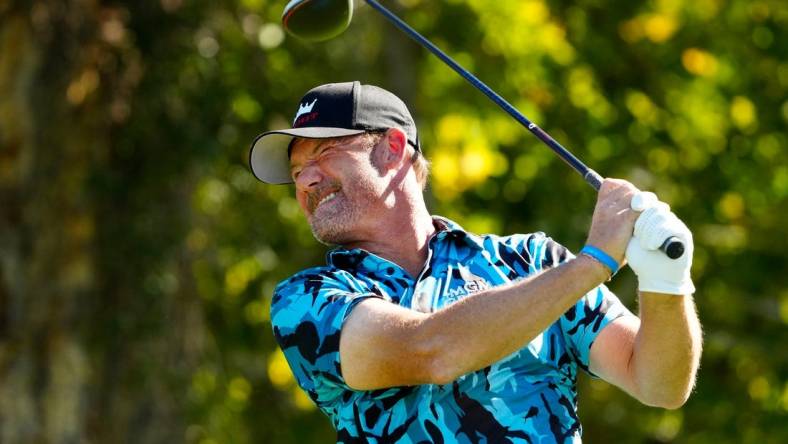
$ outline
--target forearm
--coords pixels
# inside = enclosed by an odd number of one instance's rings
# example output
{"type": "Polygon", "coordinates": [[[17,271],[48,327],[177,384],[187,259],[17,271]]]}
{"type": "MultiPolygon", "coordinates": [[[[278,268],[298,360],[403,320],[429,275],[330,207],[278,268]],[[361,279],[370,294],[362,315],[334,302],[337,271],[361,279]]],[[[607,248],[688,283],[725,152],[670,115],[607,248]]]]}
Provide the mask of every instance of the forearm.
{"type": "Polygon", "coordinates": [[[602,283],[608,274],[598,262],[584,256],[580,256],[529,279],[475,294],[432,314],[421,324],[423,353],[431,357],[434,378],[439,382],[450,381],[463,374],[486,367],[523,347],[556,320],[585,294],[602,283]]]}
{"type": "Polygon", "coordinates": [[[640,400],[646,404],[669,408],[677,408],[684,404],[692,389],[699,363],[701,353],[702,333],[692,297],[642,292],[640,296],[640,312],[641,324],[635,339],[630,366],[630,372],[640,400]]]}

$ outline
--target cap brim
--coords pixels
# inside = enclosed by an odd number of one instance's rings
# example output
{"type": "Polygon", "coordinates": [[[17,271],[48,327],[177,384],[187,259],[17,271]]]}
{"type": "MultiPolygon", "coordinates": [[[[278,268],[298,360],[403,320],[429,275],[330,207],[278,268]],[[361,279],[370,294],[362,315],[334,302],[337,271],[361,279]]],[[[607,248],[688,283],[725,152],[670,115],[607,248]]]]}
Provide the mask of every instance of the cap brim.
{"type": "Polygon", "coordinates": [[[257,136],[252,143],[249,156],[249,163],[252,171],[256,178],[263,182],[271,184],[285,184],[292,183],[288,154],[288,146],[293,137],[318,139],[340,137],[361,134],[365,130],[327,127],[306,127],[302,128],[269,131],[257,136]]]}

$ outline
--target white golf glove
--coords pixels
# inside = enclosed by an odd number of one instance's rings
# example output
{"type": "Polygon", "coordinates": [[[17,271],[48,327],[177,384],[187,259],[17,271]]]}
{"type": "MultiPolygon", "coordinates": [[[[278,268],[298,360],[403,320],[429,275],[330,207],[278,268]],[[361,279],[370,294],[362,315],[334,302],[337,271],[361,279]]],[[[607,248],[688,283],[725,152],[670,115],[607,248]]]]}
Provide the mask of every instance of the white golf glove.
{"type": "Polygon", "coordinates": [[[635,223],[634,234],[627,247],[626,258],[630,267],[638,277],[639,291],[681,295],[690,294],[695,291],[690,272],[694,247],[691,233],[684,223],[673,214],[667,204],[659,201],[654,193],[640,192],[633,197],[631,204],[633,210],[642,212],[635,223]],[[673,235],[684,243],[684,254],[676,259],[671,259],[659,249],[663,242],[673,235]]]}

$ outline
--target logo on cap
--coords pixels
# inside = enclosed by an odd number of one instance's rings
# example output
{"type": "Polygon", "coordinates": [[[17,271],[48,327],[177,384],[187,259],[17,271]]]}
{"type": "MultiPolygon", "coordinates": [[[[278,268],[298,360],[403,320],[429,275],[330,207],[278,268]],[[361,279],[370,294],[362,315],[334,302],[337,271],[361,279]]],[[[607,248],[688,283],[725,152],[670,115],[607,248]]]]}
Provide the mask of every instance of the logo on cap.
{"type": "MultiPolygon", "coordinates": [[[[307,122],[299,122],[299,117],[305,114],[311,113],[313,108],[316,103],[318,99],[316,98],[310,103],[307,102],[299,105],[299,109],[295,117],[293,122],[293,126],[298,126],[298,124],[302,124],[307,122]]],[[[313,119],[308,119],[311,120],[313,119]]]]}

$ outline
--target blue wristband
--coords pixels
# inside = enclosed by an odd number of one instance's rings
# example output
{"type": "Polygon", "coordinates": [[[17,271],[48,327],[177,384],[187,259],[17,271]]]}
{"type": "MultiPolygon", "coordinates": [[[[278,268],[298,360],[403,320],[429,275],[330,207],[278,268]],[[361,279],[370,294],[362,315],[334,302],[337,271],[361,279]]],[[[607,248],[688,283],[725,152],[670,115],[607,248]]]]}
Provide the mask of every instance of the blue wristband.
{"type": "Polygon", "coordinates": [[[606,253],[600,249],[591,245],[586,245],[581,249],[580,253],[588,255],[597,260],[603,264],[609,269],[611,273],[611,277],[616,274],[619,268],[618,262],[606,253]]]}

